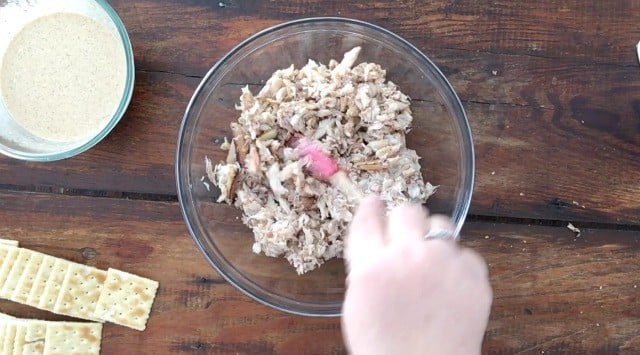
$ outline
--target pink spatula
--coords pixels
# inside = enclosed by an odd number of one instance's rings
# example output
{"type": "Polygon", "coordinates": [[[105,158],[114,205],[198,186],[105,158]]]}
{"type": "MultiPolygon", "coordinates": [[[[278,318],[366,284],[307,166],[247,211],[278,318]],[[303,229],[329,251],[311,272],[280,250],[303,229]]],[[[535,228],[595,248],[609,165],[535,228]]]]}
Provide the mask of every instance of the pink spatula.
{"type": "Polygon", "coordinates": [[[300,156],[309,159],[307,167],[312,176],[319,180],[327,182],[334,186],[347,196],[348,199],[354,202],[358,202],[363,196],[361,192],[349,177],[344,170],[342,170],[331,156],[325,152],[319,144],[307,138],[303,137],[293,141],[292,145],[300,156]]]}

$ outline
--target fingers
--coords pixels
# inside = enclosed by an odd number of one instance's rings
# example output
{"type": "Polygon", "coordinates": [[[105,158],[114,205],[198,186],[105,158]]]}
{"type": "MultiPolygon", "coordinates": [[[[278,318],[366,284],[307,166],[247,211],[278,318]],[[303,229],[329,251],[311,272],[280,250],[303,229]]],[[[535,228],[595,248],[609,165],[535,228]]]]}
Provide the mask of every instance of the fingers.
{"type": "Polygon", "coordinates": [[[362,200],[355,214],[350,226],[348,235],[345,241],[345,250],[344,254],[349,274],[356,268],[366,269],[367,265],[379,259],[387,245],[403,246],[407,243],[423,242],[425,236],[437,239],[452,239],[455,227],[448,217],[441,215],[435,215],[429,218],[427,209],[418,204],[406,204],[393,209],[389,215],[388,221],[385,215],[385,204],[378,198],[373,195],[362,200]]]}
{"type": "Polygon", "coordinates": [[[452,222],[447,216],[443,215],[434,215],[429,218],[428,223],[428,231],[426,234],[426,238],[447,239],[452,239],[456,236],[454,235],[455,227],[452,222]]]}
{"type": "Polygon", "coordinates": [[[389,221],[387,227],[387,234],[390,240],[390,244],[400,244],[404,242],[421,240],[427,233],[429,226],[427,209],[418,204],[404,204],[392,210],[389,216],[389,221]]]}
{"type": "Polygon", "coordinates": [[[386,241],[387,220],[385,214],[385,205],[377,196],[370,196],[363,199],[357,209],[350,226],[347,238],[345,242],[345,249],[344,253],[348,268],[351,270],[358,264],[362,264],[380,254],[386,241]]]}

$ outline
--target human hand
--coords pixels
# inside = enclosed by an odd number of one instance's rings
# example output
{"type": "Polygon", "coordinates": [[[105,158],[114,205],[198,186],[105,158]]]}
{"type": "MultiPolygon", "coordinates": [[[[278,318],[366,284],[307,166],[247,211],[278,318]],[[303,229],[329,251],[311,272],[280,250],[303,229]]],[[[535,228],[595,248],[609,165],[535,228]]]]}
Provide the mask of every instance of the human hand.
{"type": "Polygon", "coordinates": [[[393,209],[387,219],[384,204],[375,197],[367,197],[361,202],[351,224],[345,247],[345,256],[348,270],[346,295],[343,307],[342,327],[347,347],[352,354],[479,354],[490,311],[492,293],[488,278],[487,266],[481,257],[473,251],[459,247],[455,241],[442,239],[424,239],[425,235],[429,232],[455,229],[447,217],[435,215],[428,218],[426,209],[419,205],[406,205],[393,209]]]}

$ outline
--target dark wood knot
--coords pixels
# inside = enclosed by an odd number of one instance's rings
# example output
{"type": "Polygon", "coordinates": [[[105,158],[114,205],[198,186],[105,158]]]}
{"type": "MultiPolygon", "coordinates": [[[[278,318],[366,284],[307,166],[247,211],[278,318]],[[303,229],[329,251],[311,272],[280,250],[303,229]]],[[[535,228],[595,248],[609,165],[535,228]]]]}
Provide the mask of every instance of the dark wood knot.
{"type": "Polygon", "coordinates": [[[89,260],[93,259],[98,255],[97,251],[93,248],[89,247],[85,247],[80,250],[81,254],[84,259],[89,260]]]}

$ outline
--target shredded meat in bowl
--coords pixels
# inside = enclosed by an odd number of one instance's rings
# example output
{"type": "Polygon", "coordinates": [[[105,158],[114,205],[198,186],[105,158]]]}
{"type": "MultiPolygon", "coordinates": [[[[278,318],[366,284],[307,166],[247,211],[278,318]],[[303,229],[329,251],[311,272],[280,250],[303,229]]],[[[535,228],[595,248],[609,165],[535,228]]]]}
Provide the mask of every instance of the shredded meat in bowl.
{"type": "Polygon", "coordinates": [[[331,258],[342,257],[343,242],[356,202],[350,200],[336,188],[309,175],[305,169],[309,161],[297,153],[288,143],[293,136],[305,136],[317,142],[331,155],[363,194],[375,193],[385,200],[390,208],[407,201],[423,203],[437,188],[424,182],[420,169],[419,158],[415,151],[406,147],[405,135],[410,131],[412,120],[409,97],[401,92],[393,82],[387,81],[385,70],[375,63],[355,64],[361,49],[357,47],[345,53],[341,62],[332,60],[326,65],[311,60],[299,70],[292,66],[276,71],[256,96],[247,87],[243,87],[237,109],[241,115],[231,126],[234,137],[222,147],[229,150],[226,160],[215,165],[206,157],[207,176],[221,191],[218,201],[234,205],[243,211],[242,222],[252,229],[255,239],[252,251],[272,257],[285,257],[300,274],[313,270],[331,258]]]}

